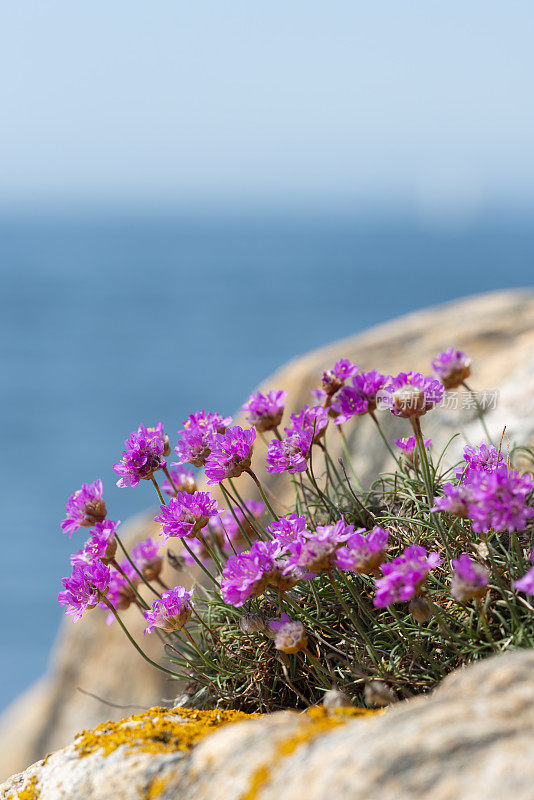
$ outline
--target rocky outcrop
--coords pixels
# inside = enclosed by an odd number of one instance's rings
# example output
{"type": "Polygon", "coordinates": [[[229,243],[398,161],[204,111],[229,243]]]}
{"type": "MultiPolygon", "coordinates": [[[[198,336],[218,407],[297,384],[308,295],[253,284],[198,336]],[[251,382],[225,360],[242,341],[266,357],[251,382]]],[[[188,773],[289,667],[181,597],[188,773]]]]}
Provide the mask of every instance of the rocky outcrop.
{"type": "MultiPolygon", "coordinates": [[[[505,424],[511,439],[526,441],[534,435],[534,293],[509,291],[475,297],[405,316],[297,359],[264,382],[262,389],[277,388],[289,390],[288,413],[300,408],[310,400],[309,391],[318,385],[322,371],[344,355],[364,369],[376,368],[388,374],[405,368],[428,372],[431,358],[439,351],[453,344],[467,351],[474,360],[472,383],[474,389],[500,389],[498,407],[488,414],[488,425],[498,437],[505,424]]],[[[0,722],[0,779],[71,740],[77,729],[93,726],[110,715],[117,720],[125,709],[115,709],[114,715],[106,705],[77,691],[78,686],[121,706],[133,704],[147,708],[177,694],[177,687],[164,681],[135,654],[115,625],[106,628],[100,612],[95,612],[77,626],[66,620],[62,627],[48,676],[13,705],[0,722]]],[[[344,426],[356,467],[363,482],[390,465],[389,456],[370,419],[364,417],[344,426]]],[[[425,435],[432,437],[437,447],[445,443],[454,431],[461,430],[465,439],[452,445],[458,450],[466,440],[478,441],[482,433],[473,409],[444,409],[427,415],[423,420],[425,435]]],[[[258,438],[253,465],[271,493],[271,500],[282,513],[291,501],[286,476],[266,475],[262,470],[266,448],[258,438]]],[[[407,425],[385,412],[380,419],[388,437],[407,435],[407,425]]],[[[133,522],[130,541],[146,537],[155,529],[149,514],[133,522]]],[[[328,446],[334,460],[344,455],[336,429],[328,432],[328,446]]],[[[142,636],[137,609],[130,609],[126,621],[137,636],[142,636]]],[[[244,493],[252,496],[251,481],[245,474],[241,479],[244,493]]],[[[187,579],[174,573],[170,580],[186,583],[187,579]]]]}
{"type": "Polygon", "coordinates": [[[534,780],[534,651],[522,651],[495,657],[449,676],[432,696],[405,701],[380,714],[352,718],[341,715],[328,718],[318,710],[305,714],[286,712],[235,723],[233,713],[154,709],[145,715],[79,735],[72,744],[10,779],[0,790],[2,800],[24,798],[47,800],[142,800],[155,797],[170,800],[300,800],[304,791],[308,800],[367,800],[371,797],[394,800],[430,797],[434,800],[470,800],[474,797],[496,800],[509,796],[517,800],[532,800],[534,780]],[[211,733],[215,725],[223,728],[211,733]]]}

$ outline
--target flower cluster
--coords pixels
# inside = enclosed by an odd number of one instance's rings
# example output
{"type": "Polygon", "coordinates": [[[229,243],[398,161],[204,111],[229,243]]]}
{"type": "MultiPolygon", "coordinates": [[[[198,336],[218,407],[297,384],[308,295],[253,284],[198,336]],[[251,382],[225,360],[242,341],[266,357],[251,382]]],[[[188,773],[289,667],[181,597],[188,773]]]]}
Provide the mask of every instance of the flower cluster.
{"type": "Polygon", "coordinates": [[[122,488],[129,487],[135,487],[142,479],[147,480],[151,479],[155,472],[167,466],[164,456],[167,449],[168,439],[164,436],[160,427],[161,423],[153,429],[149,429],[144,426],[140,426],[137,432],[133,432],[125,442],[125,448],[123,452],[121,461],[113,466],[116,473],[121,476],[116,485],[122,488]]]}
{"type": "Polygon", "coordinates": [[[461,554],[457,559],[453,559],[451,563],[454,570],[451,585],[451,593],[454,598],[461,602],[466,602],[473,599],[480,600],[485,594],[487,590],[489,572],[486,568],[476,562],[466,554],[461,554]]]}
{"type": "Polygon", "coordinates": [[[175,448],[180,464],[190,463],[197,467],[204,466],[210,453],[212,439],[215,434],[222,433],[231,425],[232,419],[228,417],[222,417],[217,413],[202,411],[190,415],[184,423],[183,429],[178,432],[182,437],[175,448]]]}
{"type": "Polygon", "coordinates": [[[430,571],[442,563],[442,559],[437,552],[428,553],[424,547],[416,545],[409,545],[402,554],[390,562],[382,564],[381,569],[384,577],[376,580],[376,593],[374,604],[377,608],[385,607],[393,603],[407,601],[418,594],[430,571]]]}
{"type": "Polygon", "coordinates": [[[401,372],[397,376],[390,378],[388,383],[380,391],[380,403],[382,407],[388,408],[394,415],[406,418],[419,417],[425,414],[443,399],[443,386],[440,381],[432,377],[426,377],[420,373],[414,372],[401,372]]]}
{"type": "Polygon", "coordinates": [[[201,530],[208,524],[210,517],[220,512],[217,503],[210,493],[197,491],[193,494],[182,493],[171,499],[167,505],[162,505],[159,513],[154,519],[163,526],[161,532],[165,542],[170,537],[196,537],[201,530]]]}
{"type": "Polygon", "coordinates": [[[528,498],[534,486],[534,481],[530,476],[508,468],[502,456],[493,446],[484,443],[478,447],[466,447],[464,451],[465,467],[456,468],[456,476],[461,482],[458,486],[448,482],[443,488],[444,496],[435,498],[434,510],[444,511],[459,517],[471,519],[473,531],[479,533],[486,533],[492,530],[522,531],[534,514],[534,509],[528,505],[528,498]]]}
{"type": "Polygon", "coordinates": [[[250,396],[248,402],[243,405],[242,410],[247,413],[247,422],[261,432],[266,432],[275,429],[280,424],[283,414],[286,400],[288,392],[279,390],[277,391],[273,390],[265,394],[258,392],[250,396]]]}
{"type": "Polygon", "coordinates": [[[332,404],[332,408],[336,413],[335,423],[339,425],[346,422],[356,415],[360,416],[376,409],[377,401],[377,395],[387,382],[388,378],[376,370],[359,373],[352,378],[352,385],[343,387],[338,393],[332,404]]]}
{"type": "Polygon", "coordinates": [[[208,484],[213,485],[226,479],[239,477],[242,473],[250,468],[252,456],[252,450],[256,435],[256,431],[252,429],[243,430],[240,426],[229,427],[224,433],[215,433],[211,440],[211,452],[207,459],[205,468],[208,484]]]}
{"type": "Polygon", "coordinates": [[[471,359],[467,357],[465,353],[450,347],[449,349],[437,355],[431,364],[433,372],[447,390],[456,388],[462,384],[471,374],[471,359]]]}
{"type": "Polygon", "coordinates": [[[168,633],[182,629],[192,614],[192,609],[190,601],[192,594],[179,586],[162,594],[160,598],[155,600],[150,609],[143,612],[148,624],[145,630],[145,634],[151,633],[154,628],[159,628],[168,633]]]}
{"type": "Polygon", "coordinates": [[[99,479],[92,483],[84,483],[81,488],[74,493],[67,501],[66,506],[67,516],[61,523],[62,530],[69,533],[69,537],[81,527],[92,527],[95,523],[103,521],[106,517],[107,512],[105,503],[103,499],[103,481],[99,479]]]}
{"type": "MultiPolygon", "coordinates": [[[[407,466],[413,466],[417,465],[418,456],[415,436],[411,436],[393,440],[396,445],[402,452],[403,457],[407,466]]],[[[429,448],[431,444],[431,439],[424,439],[424,445],[425,449],[429,448]]]]}
{"type": "MultiPolygon", "coordinates": [[[[288,398],[286,391],[255,392],[243,406],[249,428],[236,427],[230,418],[202,410],[187,417],[175,449],[179,460],[166,468],[171,446],[162,424],[140,427],[127,439],[122,461],[115,466],[121,488],[151,479],[161,504],[155,519],[161,534],[136,544],[121,562],[117,562],[118,522],[108,519],[101,480],[85,485],[69,498],[61,528],[71,535],[80,527],[90,528],[86,542],[71,558],[72,574],[63,580],[59,600],[76,622],[86,610],[99,606],[124,627],[122,613],[132,605],[145,616],[147,635],[156,629],[170,657],[168,667],[152,663],[188,684],[192,703],[213,703],[220,707],[256,703],[269,710],[296,702],[311,705],[321,702],[319,690],[330,675],[350,702],[380,704],[398,699],[387,683],[391,675],[400,694],[431,690],[453,665],[467,664],[473,657],[528,644],[533,601],[520,593],[534,596],[534,552],[526,564],[534,530],[533,477],[514,468],[515,447],[508,461],[489,441],[465,448],[460,465],[451,459],[454,437],[435,461],[420,418],[440,403],[445,391],[466,381],[472,362],[463,352],[449,348],[432,361],[435,378],[411,371],[387,376],[375,370],[364,372],[344,358],[323,373],[316,404],[293,412],[283,432],[279,431],[288,398]],[[352,458],[343,434],[344,459],[340,459],[335,425],[371,426],[393,456],[387,427],[381,429],[379,409],[386,407],[399,419],[391,423],[407,436],[397,439],[396,467],[376,478],[362,468],[360,451],[352,458]],[[186,569],[194,588],[167,588],[164,557],[172,570],[186,569]],[[252,463],[257,432],[268,441],[266,464],[252,463]],[[297,474],[299,479],[271,480],[268,490],[262,486],[262,472],[297,474]],[[222,484],[210,494],[188,465],[203,467],[208,485],[222,484]],[[253,482],[259,495],[243,500],[242,489],[253,482]],[[175,552],[164,547],[172,536],[182,539],[175,552]],[[385,687],[379,692],[369,690],[372,683],[385,687]],[[368,684],[362,692],[360,674],[368,684]],[[215,499],[224,495],[224,508],[215,499]]],[[[520,456],[528,461],[531,450],[523,448],[520,456]]]]}
{"type": "Polygon", "coordinates": [[[79,560],[74,563],[71,576],[61,579],[64,590],[59,592],[58,599],[61,606],[67,606],[65,614],[73,616],[73,621],[77,622],[83,616],[84,612],[95,607],[108,590],[111,576],[111,569],[98,560],[86,562],[79,560]]]}
{"type": "Polygon", "coordinates": [[[360,529],[354,532],[348,539],[345,546],[337,550],[335,564],[340,570],[353,571],[364,574],[378,574],[378,567],[385,561],[389,534],[385,529],[377,526],[365,535],[365,529],[360,529]]]}
{"type": "Polygon", "coordinates": [[[193,471],[182,464],[172,463],[169,472],[169,479],[165,479],[162,484],[162,488],[168,496],[173,497],[182,492],[186,492],[192,494],[197,490],[197,486],[193,471]]]}

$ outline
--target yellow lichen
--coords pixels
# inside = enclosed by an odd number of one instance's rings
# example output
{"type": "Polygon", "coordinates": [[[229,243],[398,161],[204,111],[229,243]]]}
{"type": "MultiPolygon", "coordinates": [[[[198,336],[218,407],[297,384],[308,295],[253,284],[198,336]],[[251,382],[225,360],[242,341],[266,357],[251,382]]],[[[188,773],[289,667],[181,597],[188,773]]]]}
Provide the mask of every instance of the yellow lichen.
{"type": "MultiPolygon", "coordinates": [[[[17,794],[17,800],[38,800],[40,793],[37,787],[37,778],[34,774],[30,779],[28,785],[17,794]]],[[[11,795],[6,799],[10,800],[11,795]]]]}
{"type": "Polygon", "coordinates": [[[214,730],[230,723],[258,717],[260,714],[247,714],[236,711],[212,710],[198,710],[182,708],[171,709],[155,707],[141,714],[133,715],[119,722],[106,722],[98,725],[95,729],[82,731],[75,739],[75,748],[81,758],[100,749],[105,756],[124,744],[130,751],[134,750],[153,753],[164,752],[186,751],[214,730]]]}
{"type": "Polygon", "coordinates": [[[256,800],[258,792],[270,779],[272,769],[283,759],[294,753],[299,746],[311,741],[322,733],[326,732],[346,723],[350,719],[382,713],[382,709],[378,711],[349,707],[335,709],[330,715],[323,706],[311,707],[302,717],[303,723],[297,731],[289,738],[281,741],[276,747],[273,755],[268,762],[260,765],[252,775],[248,789],[239,800],[256,800]]]}
{"type": "Polygon", "coordinates": [[[156,800],[163,792],[167,785],[169,781],[169,777],[162,777],[156,776],[151,782],[147,793],[144,795],[142,800],[156,800]]]}

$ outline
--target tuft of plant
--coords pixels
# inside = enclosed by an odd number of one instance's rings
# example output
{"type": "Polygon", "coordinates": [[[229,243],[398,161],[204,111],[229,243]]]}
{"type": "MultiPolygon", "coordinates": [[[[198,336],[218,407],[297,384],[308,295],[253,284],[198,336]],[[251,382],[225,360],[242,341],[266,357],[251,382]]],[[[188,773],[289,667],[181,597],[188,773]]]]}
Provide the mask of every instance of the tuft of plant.
{"type": "Polygon", "coordinates": [[[321,387],[313,392],[317,402],[290,416],[289,425],[280,432],[287,392],[254,393],[244,407],[251,427],[244,429],[216,413],[196,412],[185,421],[176,447],[177,461],[167,466],[171,448],[161,422],[151,429],[141,425],[126,441],[122,460],[114,466],[120,487],[136,486],[141,480],[151,481],[162,507],[155,518],[161,528],[160,542],[148,538],[128,552],[121,541],[117,523],[108,519],[101,480],[84,485],[68,499],[62,529],[71,535],[81,527],[90,528],[88,541],[72,559],[72,574],[63,580],[59,600],[76,622],[87,610],[99,606],[108,611],[108,622],[116,621],[142,657],[187,688],[180,704],[255,712],[309,706],[334,698],[360,705],[382,706],[431,689],[451,670],[490,654],[534,644],[533,451],[527,447],[513,447],[507,457],[489,438],[481,405],[466,383],[472,364],[465,354],[452,348],[435,357],[432,377],[410,372],[387,377],[375,370],[364,372],[344,358],[323,374],[321,387]],[[466,446],[461,461],[447,468],[445,459],[453,437],[435,458],[422,429],[422,418],[462,385],[472,398],[487,436],[479,446],[466,446]],[[360,485],[342,427],[369,416],[393,459],[394,471],[380,474],[366,490],[360,485]],[[269,438],[266,471],[286,474],[294,489],[294,509],[279,517],[276,498],[266,492],[252,466],[256,434],[269,438]],[[160,637],[164,664],[151,660],[125,626],[120,612],[134,604],[146,618],[146,633],[160,637]],[[184,550],[167,554],[172,566],[189,573],[193,586],[169,586],[163,583],[161,545],[178,538],[184,550]],[[389,442],[378,418],[386,411],[405,420],[408,437],[389,442]],[[343,438],[346,457],[336,463],[329,454],[326,432],[330,428],[343,438]],[[190,465],[204,470],[208,486],[219,486],[225,508],[207,491],[200,491],[190,465]],[[244,499],[246,481],[253,481],[263,501],[244,499]],[[522,456],[523,472],[513,467],[516,455],[522,456]]]}

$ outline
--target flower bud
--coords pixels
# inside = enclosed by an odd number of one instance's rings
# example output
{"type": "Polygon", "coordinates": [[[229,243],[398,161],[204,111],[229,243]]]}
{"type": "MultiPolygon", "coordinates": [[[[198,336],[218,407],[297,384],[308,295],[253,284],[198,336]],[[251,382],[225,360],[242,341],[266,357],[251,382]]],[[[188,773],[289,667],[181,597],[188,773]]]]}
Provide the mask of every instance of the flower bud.
{"type": "Polygon", "coordinates": [[[337,688],[333,687],[333,688],[325,692],[323,699],[323,705],[328,713],[336,709],[349,707],[353,705],[347,694],[337,688]]]}
{"type": "Polygon", "coordinates": [[[239,627],[242,633],[247,634],[251,634],[265,630],[265,621],[261,615],[252,613],[245,613],[239,620],[239,627]]]}
{"type": "Polygon", "coordinates": [[[433,614],[431,607],[425,599],[419,596],[415,596],[409,603],[409,611],[418,623],[426,623],[432,618],[433,614]]]}
{"type": "Polygon", "coordinates": [[[372,680],[365,685],[364,694],[365,701],[369,705],[377,707],[384,707],[394,703],[398,702],[398,699],[390,687],[384,682],[380,680],[372,680]]]}

